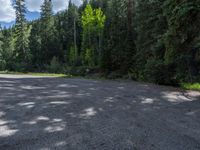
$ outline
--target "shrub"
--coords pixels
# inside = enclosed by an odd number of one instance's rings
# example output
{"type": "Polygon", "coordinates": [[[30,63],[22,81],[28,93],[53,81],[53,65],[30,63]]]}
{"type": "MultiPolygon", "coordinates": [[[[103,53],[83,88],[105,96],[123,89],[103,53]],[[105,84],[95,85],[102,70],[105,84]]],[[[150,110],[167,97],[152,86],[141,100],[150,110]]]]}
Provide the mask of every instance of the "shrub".
{"type": "Polygon", "coordinates": [[[70,49],[69,60],[70,65],[74,65],[73,66],[77,64],[78,62],[78,57],[77,50],[73,45],[70,49]]]}
{"type": "Polygon", "coordinates": [[[90,66],[95,66],[94,55],[94,50],[89,48],[87,50],[86,48],[85,58],[85,62],[90,66]]]}
{"type": "Polygon", "coordinates": [[[6,70],[6,64],[5,60],[0,60],[0,71],[2,71],[6,70]]]}
{"type": "Polygon", "coordinates": [[[50,65],[47,65],[46,68],[48,72],[53,73],[58,73],[62,72],[62,66],[59,62],[58,58],[57,57],[53,57],[50,63],[50,65]]]}
{"type": "Polygon", "coordinates": [[[16,62],[14,65],[13,63],[14,67],[12,70],[18,72],[24,72],[24,73],[28,71],[28,64],[24,62],[16,62]]]}
{"type": "Polygon", "coordinates": [[[123,77],[123,75],[119,72],[121,71],[116,71],[114,72],[113,72],[106,76],[108,79],[118,79],[123,77]]]}
{"type": "Polygon", "coordinates": [[[73,66],[74,67],[69,67],[65,68],[65,74],[68,74],[76,76],[85,76],[98,73],[100,72],[98,67],[94,67],[84,66],[77,67],[73,66]]]}
{"type": "Polygon", "coordinates": [[[156,83],[159,84],[172,85],[176,85],[178,83],[175,78],[175,73],[173,65],[166,65],[162,60],[158,59],[150,59],[149,61],[148,59],[146,66],[145,64],[144,75],[144,80],[150,82],[156,83]]]}

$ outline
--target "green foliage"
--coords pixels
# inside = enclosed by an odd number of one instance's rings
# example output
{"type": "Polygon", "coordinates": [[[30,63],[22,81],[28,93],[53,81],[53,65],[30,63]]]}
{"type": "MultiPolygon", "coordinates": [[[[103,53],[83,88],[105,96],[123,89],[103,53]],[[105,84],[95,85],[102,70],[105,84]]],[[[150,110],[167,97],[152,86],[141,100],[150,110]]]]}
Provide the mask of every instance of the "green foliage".
{"type": "Polygon", "coordinates": [[[42,65],[51,63],[50,62],[54,56],[59,58],[62,54],[61,52],[60,54],[61,48],[60,44],[60,40],[58,37],[59,33],[56,30],[55,23],[55,19],[53,16],[52,3],[53,2],[49,0],[45,0],[42,6],[41,7],[41,16],[40,25],[39,29],[40,33],[39,35],[41,39],[41,49],[39,50],[40,60],[40,64],[42,65]]]}
{"type": "Polygon", "coordinates": [[[168,29],[165,35],[164,39],[166,47],[165,57],[164,58],[167,64],[172,64],[172,63],[176,65],[177,75],[179,75],[179,80],[190,79],[190,80],[195,76],[197,76],[197,72],[199,71],[198,65],[199,61],[196,56],[198,55],[198,49],[200,33],[199,27],[200,19],[200,5],[199,1],[183,1],[183,2],[176,0],[169,0],[165,2],[163,7],[164,11],[164,15],[166,16],[168,24],[168,29]],[[183,68],[183,63],[185,64],[183,68]]]}
{"type": "Polygon", "coordinates": [[[1,26],[0,29],[0,50],[2,50],[3,40],[4,37],[3,36],[1,26]]]}
{"type": "Polygon", "coordinates": [[[94,13],[92,8],[90,4],[88,4],[85,9],[82,16],[82,21],[83,29],[87,32],[92,32],[94,29],[94,23],[93,25],[95,18],[94,13]]]}
{"type": "Polygon", "coordinates": [[[182,83],[181,86],[183,88],[189,90],[200,90],[200,83],[182,83]]]}
{"type": "Polygon", "coordinates": [[[2,48],[3,44],[3,37],[2,32],[0,27],[0,70],[5,70],[6,64],[6,63],[3,57],[3,46],[2,48]]]}
{"type": "Polygon", "coordinates": [[[14,50],[15,46],[14,48],[15,43],[12,32],[11,33],[11,29],[6,29],[8,30],[4,30],[0,33],[1,38],[1,42],[0,55],[1,68],[0,69],[3,70],[12,70],[10,69],[14,68],[15,59],[14,56],[14,50]]]}
{"type": "Polygon", "coordinates": [[[15,35],[15,53],[16,61],[20,63],[28,63],[30,59],[29,44],[29,40],[30,30],[25,17],[26,9],[25,5],[25,1],[23,0],[16,0],[15,6],[16,14],[16,19],[15,32],[14,37],[15,35]]]}
{"type": "Polygon", "coordinates": [[[29,46],[30,48],[30,52],[32,57],[31,58],[31,62],[34,68],[35,70],[35,68],[39,68],[39,66],[37,65],[41,64],[42,55],[41,54],[41,37],[39,31],[38,33],[40,26],[37,21],[36,21],[32,23],[32,28],[29,39],[30,41],[29,46]]]}
{"type": "MultiPolygon", "coordinates": [[[[161,0],[156,1],[144,0],[139,0],[136,9],[136,20],[137,24],[136,25],[136,29],[137,33],[139,33],[137,38],[136,43],[137,50],[135,60],[136,58],[136,70],[138,70],[139,74],[143,74],[142,73],[147,67],[149,62],[147,62],[150,58],[151,63],[153,59],[155,63],[156,61],[161,59],[162,61],[165,51],[165,47],[163,39],[163,35],[167,30],[167,23],[166,19],[163,15],[162,9],[163,1],[161,0]]],[[[160,61],[158,61],[158,64],[160,64],[160,61]]]]}
{"type": "Polygon", "coordinates": [[[71,47],[70,50],[69,61],[72,66],[74,66],[78,60],[78,55],[77,48],[73,47],[71,47]]]}
{"type": "Polygon", "coordinates": [[[94,10],[95,14],[94,17],[95,15],[95,20],[94,18],[95,23],[94,23],[96,26],[97,32],[100,33],[101,33],[104,28],[106,17],[103,12],[101,8],[96,9],[94,10]]]}
{"type": "Polygon", "coordinates": [[[86,50],[85,55],[85,59],[84,59],[87,65],[88,64],[90,66],[94,66],[95,65],[94,54],[94,50],[89,48],[87,49],[86,50]]]}
{"type": "Polygon", "coordinates": [[[160,84],[175,84],[175,81],[174,74],[173,70],[170,70],[172,66],[169,66],[165,64],[163,60],[149,59],[146,64],[143,73],[144,80],[150,82],[160,84]]]}
{"type": "Polygon", "coordinates": [[[65,74],[68,74],[74,76],[83,76],[83,77],[93,74],[98,73],[100,72],[98,67],[81,66],[69,66],[65,68],[65,74]]]}
{"type": "Polygon", "coordinates": [[[50,63],[50,65],[47,65],[46,68],[48,72],[53,73],[60,73],[62,70],[62,66],[59,62],[58,58],[57,57],[53,57],[50,63]]]}
{"type": "Polygon", "coordinates": [[[88,32],[97,32],[97,33],[102,31],[103,30],[106,17],[102,11],[101,8],[95,9],[94,10],[90,4],[88,4],[85,9],[82,16],[82,21],[83,29],[88,32]]]}
{"type": "Polygon", "coordinates": [[[24,72],[28,72],[28,68],[27,70],[28,66],[29,65],[25,62],[17,62],[11,65],[15,66],[14,67],[13,69],[12,67],[12,71],[21,72],[26,73],[24,72]]]}
{"type": "MultiPolygon", "coordinates": [[[[71,64],[71,62],[70,61],[75,58],[71,58],[71,56],[74,57],[74,55],[71,55],[72,46],[74,48],[75,52],[76,53],[77,53],[75,57],[79,57],[78,56],[79,51],[78,50],[80,46],[80,38],[81,40],[80,29],[81,24],[80,21],[80,15],[79,15],[77,6],[74,5],[70,0],[69,3],[68,8],[65,12],[63,20],[60,21],[63,21],[63,29],[64,27],[63,33],[63,37],[64,35],[63,42],[66,43],[62,46],[66,49],[66,55],[67,55],[65,59],[67,63],[71,64]]],[[[73,64],[74,66],[74,63],[73,64]]]]}
{"type": "Polygon", "coordinates": [[[85,55],[85,60],[84,60],[86,64],[91,65],[95,65],[99,63],[98,59],[95,59],[101,57],[101,46],[102,30],[103,32],[106,17],[100,8],[94,10],[90,4],[88,4],[85,9],[82,16],[83,37],[82,43],[83,55],[85,55]],[[93,58],[88,58],[91,57],[93,58]]]}
{"type": "Polygon", "coordinates": [[[136,38],[133,33],[134,33],[133,21],[131,18],[133,17],[134,13],[128,13],[129,8],[130,10],[134,9],[134,7],[133,0],[130,6],[125,0],[110,0],[108,3],[107,11],[106,15],[107,17],[104,34],[104,46],[103,51],[102,66],[107,69],[105,70],[116,71],[120,71],[122,75],[123,74],[127,74],[129,69],[133,64],[135,52],[135,47],[134,38],[136,38]],[[127,22],[132,22],[130,26],[127,22]],[[128,31],[132,31],[131,33],[128,31]]]}
{"type": "Polygon", "coordinates": [[[40,28],[41,46],[41,50],[40,48],[39,52],[41,56],[41,63],[44,64],[48,64],[51,60],[52,58],[49,56],[53,50],[52,49],[56,47],[49,47],[52,46],[53,42],[54,30],[54,21],[52,17],[53,12],[52,11],[52,2],[48,0],[44,0],[43,5],[41,7],[41,15],[40,28]]]}

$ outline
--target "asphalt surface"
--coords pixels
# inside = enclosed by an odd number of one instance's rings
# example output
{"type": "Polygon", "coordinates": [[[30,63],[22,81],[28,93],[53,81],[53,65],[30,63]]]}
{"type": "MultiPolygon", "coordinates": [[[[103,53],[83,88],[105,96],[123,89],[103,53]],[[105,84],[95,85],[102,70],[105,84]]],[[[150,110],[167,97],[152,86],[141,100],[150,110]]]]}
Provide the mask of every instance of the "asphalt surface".
{"type": "Polygon", "coordinates": [[[24,76],[0,75],[0,150],[200,150],[200,93],[192,91],[184,91],[176,88],[152,85],[126,81],[116,81],[76,79],[24,76]]]}

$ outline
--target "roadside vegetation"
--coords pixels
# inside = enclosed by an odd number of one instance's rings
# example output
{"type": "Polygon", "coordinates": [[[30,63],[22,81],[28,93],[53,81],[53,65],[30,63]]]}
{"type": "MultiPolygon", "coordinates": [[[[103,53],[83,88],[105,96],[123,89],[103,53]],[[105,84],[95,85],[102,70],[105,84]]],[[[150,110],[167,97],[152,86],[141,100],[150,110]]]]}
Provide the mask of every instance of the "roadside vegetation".
{"type": "Polygon", "coordinates": [[[181,87],[187,90],[196,90],[200,91],[200,83],[184,83],[180,85],[182,86],[181,87]]]}
{"type": "Polygon", "coordinates": [[[200,77],[200,1],[160,0],[86,0],[78,7],[70,0],[67,8],[63,11],[54,14],[52,10],[52,0],[44,0],[41,9],[41,15],[39,19],[31,21],[26,21],[26,11],[25,0],[16,0],[14,4],[16,12],[16,22],[14,26],[8,29],[1,27],[0,34],[0,71],[8,70],[8,72],[48,72],[33,74],[38,75],[66,76],[64,75],[81,76],[96,76],[110,79],[123,78],[160,84],[169,85],[180,85],[187,89],[199,89],[200,77]]]}

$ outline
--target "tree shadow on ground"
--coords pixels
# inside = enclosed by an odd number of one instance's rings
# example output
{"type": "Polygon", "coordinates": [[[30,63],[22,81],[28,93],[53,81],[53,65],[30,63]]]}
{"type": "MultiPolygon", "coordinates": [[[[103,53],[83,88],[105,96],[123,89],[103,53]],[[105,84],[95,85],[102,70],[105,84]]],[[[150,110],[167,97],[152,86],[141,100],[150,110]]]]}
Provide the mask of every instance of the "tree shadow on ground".
{"type": "Polygon", "coordinates": [[[99,149],[112,150],[135,150],[166,149],[186,150],[190,149],[194,150],[200,148],[200,93],[192,91],[184,91],[170,87],[159,86],[148,84],[142,84],[135,82],[100,81],[80,79],[42,78],[26,78],[20,79],[4,78],[0,78],[0,149],[5,150],[13,150],[17,149],[24,150],[42,150],[53,149],[64,150],[68,149],[73,150],[94,150],[99,149]]]}

